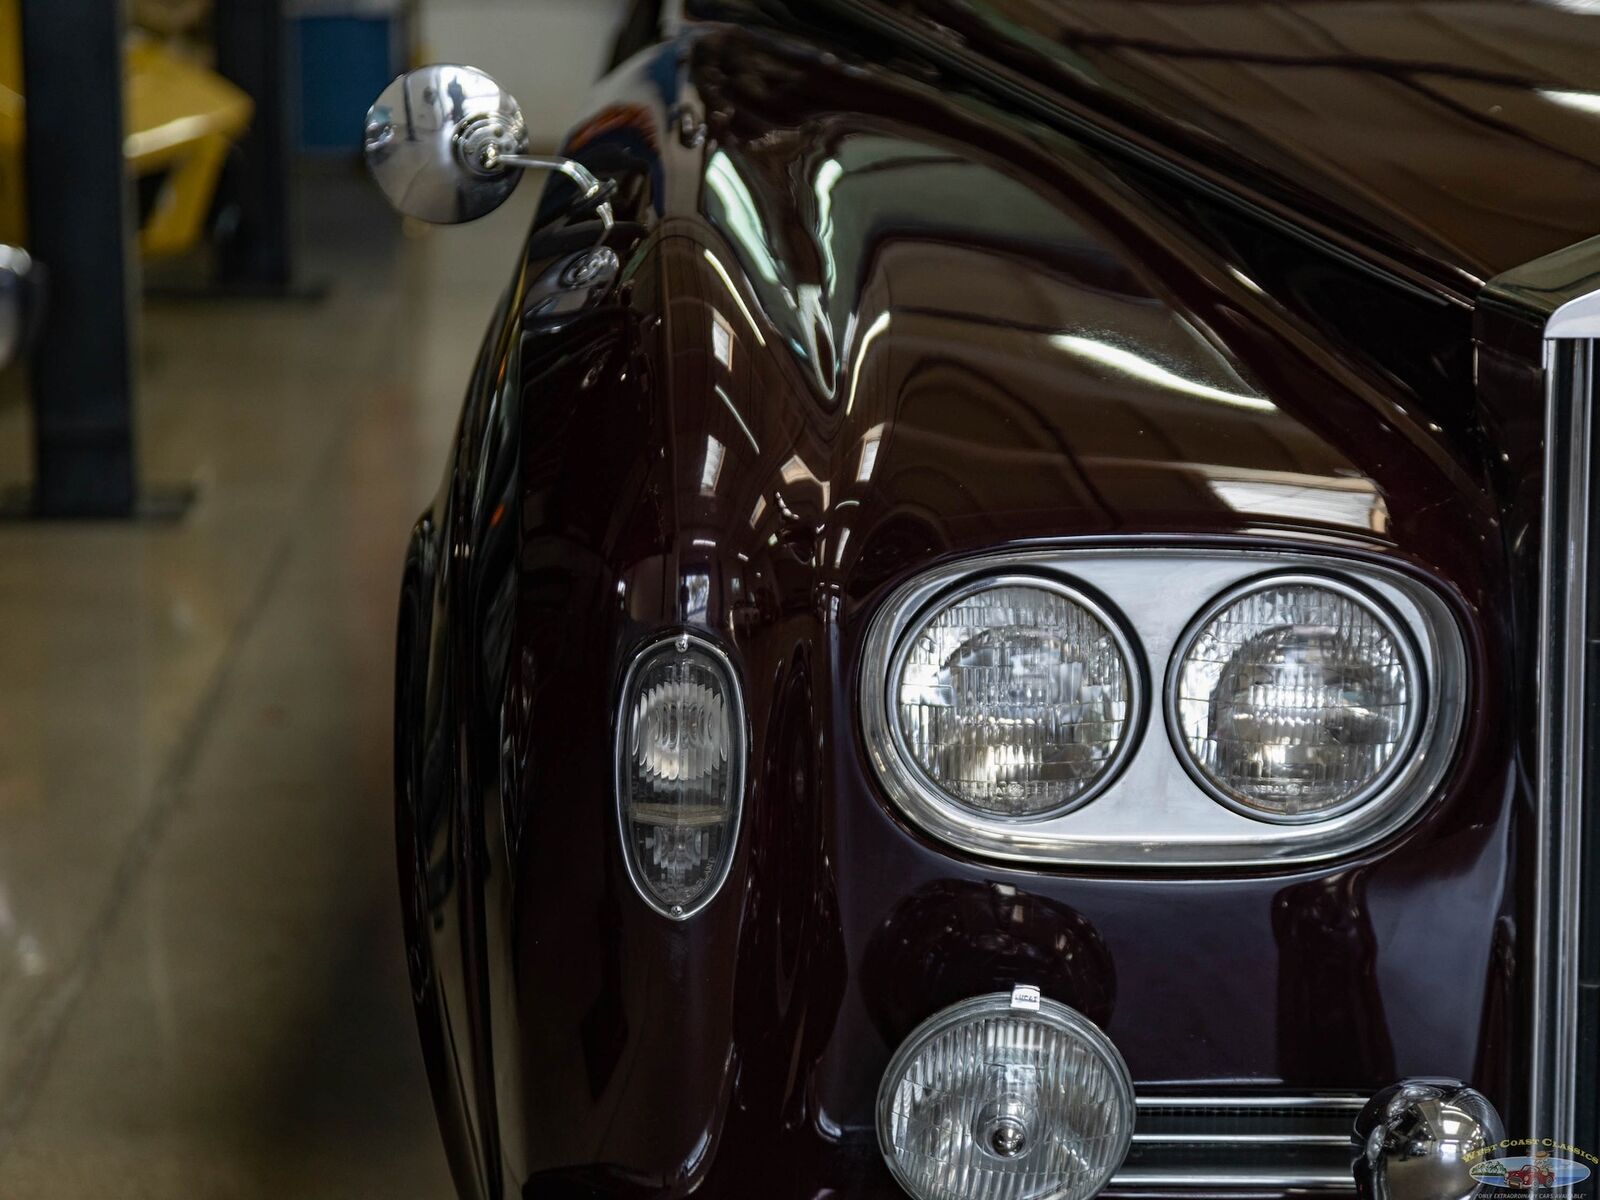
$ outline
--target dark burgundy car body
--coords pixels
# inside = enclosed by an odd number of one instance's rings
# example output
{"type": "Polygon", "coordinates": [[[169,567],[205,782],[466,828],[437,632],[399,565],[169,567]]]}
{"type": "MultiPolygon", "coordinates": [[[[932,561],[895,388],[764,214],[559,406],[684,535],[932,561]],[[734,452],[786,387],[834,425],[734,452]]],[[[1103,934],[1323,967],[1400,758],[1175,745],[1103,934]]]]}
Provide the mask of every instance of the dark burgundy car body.
{"type": "Polygon", "coordinates": [[[618,272],[575,290],[558,269],[597,236],[592,219],[564,219],[553,182],[479,355],[443,490],[415,530],[403,589],[397,705],[398,840],[415,998],[443,1132],[463,1196],[899,1196],[873,1138],[875,1093],[889,1056],[916,1024],[955,1000],[1028,981],[1097,1022],[1120,1048],[1141,1094],[1370,1093],[1407,1074],[1455,1076],[1486,1092],[1515,1133],[1525,1120],[1533,987],[1539,558],[1544,413],[1539,302],[1497,278],[1600,232],[1600,113],[1548,97],[1600,94],[1600,18],[1577,4],[1128,3],[920,0],[853,5],[703,0],[602,81],[564,150],[616,187],[618,272]],[[1001,549],[1067,545],[1267,547],[1391,565],[1439,590],[1465,635],[1469,705],[1448,775],[1417,818],[1385,842],[1320,865],[1221,870],[1019,867],[959,854],[912,827],[889,801],[866,759],[856,699],[865,630],[890,590],[932,565],[1001,549]],[[633,651],[686,626],[722,645],[744,682],[751,728],[742,825],[726,885],[693,921],[667,921],[633,891],[617,834],[612,772],[618,685],[633,651]],[[1045,335],[1068,329],[1147,350],[1177,375],[1205,379],[1220,358],[1272,403],[1243,411],[1052,352],[1045,335]],[[701,487],[707,436],[727,447],[720,488],[701,487]],[[715,320],[732,325],[731,362],[711,355],[715,320]],[[881,425],[875,469],[860,471],[862,438],[881,425]]]}

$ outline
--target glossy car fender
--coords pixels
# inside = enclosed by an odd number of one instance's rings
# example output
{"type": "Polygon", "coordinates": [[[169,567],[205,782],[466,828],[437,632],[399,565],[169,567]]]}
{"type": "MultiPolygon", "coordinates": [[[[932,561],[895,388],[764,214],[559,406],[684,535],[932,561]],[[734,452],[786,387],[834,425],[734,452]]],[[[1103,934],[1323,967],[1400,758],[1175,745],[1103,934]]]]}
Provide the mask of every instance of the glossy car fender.
{"type": "MultiPolygon", "coordinates": [[[[425,854],[426,895],[462,932],[426,939],[445,1012],[434,1057],[456,1066],[470,1146],[455,1151],[485,1195],[749,1195],[781,1180],[787,1194],[897,1195],[871,1138],[877,1079],[898,1040],[944,1003],[1026,978],[1093,1017],[1116,1041],[1140,1086],[1374,1089],[1410,1072],[1468,1077],[1514,1113],[1508,1046],[1519,1023],[1512,971],[1514,813],[1525,800],[1508,713],[1509,586],[1492,487],[1470,435],[1473,388],[1448,307],[1306,246],[1286,287],[1281,233],[1108,167],[1081,147],[912,79],[746,31],[711,27],[646,53],[608,80],[567,149],[618,186],[615,275],[576,292],[561,280],[594,239],[593,223],[561,223],[554,183],[475,377],[439,522],[422,743],[459,756],[425,786],[445,789],[456,842],[447,878],[425,854]],[[862,749],[854,700],[865,628],[888,591],[922,568],[1002,546],[1285,546],[1385,563],[1437,587],[1462,623],[1475,703],[1442,794],[1390,843],[1315,868],[1179,873],[1020,869],[967,859],[906,826],[875,782],[862,749]],[[611,758],[617,691],[632,650],[678,626],[717,640],[744,678],[751,736],[743,826],[727,884],[693,921],[668,922],[631,890],[616,831],[611,758]],[[1393,370],[1394,343],[1364,352],[1336,298],[1355,294],[1416,333],[1428,370],[1393,370]]],[[[418,823],[424,849],[441,836],[438,816],[418,823]]]]}

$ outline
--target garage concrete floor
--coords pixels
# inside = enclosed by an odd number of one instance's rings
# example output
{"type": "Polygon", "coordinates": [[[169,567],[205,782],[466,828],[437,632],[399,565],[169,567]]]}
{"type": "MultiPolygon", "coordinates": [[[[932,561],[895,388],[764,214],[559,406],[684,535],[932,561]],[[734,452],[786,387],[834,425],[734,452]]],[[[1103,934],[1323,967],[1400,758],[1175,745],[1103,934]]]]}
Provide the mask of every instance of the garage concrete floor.
{"type": "MultiPolygon", "coordinates": [[[[322,303],[159,302],[145,308],[139,416],[146,478],[200,483],[201,500],[178,525],[0,525],[0,1174],[6,1200],[95,1196],[179,1198],[446,1197],[450,1192],[409,1009],[395,895],[390,792],[391,647],[400,559],[410,524],[437,486],[470,362],[537,189],[476,226],[404,236],[362,177],[332,169],[304,182],[302,269],[333,287],[322,303]]],[[[27,412],[15,403],[0,413],[0,480],[26,477],[27,412]]]]}

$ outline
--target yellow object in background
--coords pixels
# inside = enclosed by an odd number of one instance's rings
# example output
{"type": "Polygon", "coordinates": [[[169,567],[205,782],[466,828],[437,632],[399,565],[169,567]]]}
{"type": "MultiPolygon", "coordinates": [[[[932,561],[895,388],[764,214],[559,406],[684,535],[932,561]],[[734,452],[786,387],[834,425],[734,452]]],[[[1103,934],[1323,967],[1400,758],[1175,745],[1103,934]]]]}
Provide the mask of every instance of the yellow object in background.
{"type": "Polygon", "coordinates": [[[166,35],[186,34],[200,27],[211,14],[213,0],[131,0],[130,17],[132,23],[157,34],[166,35]]]}
{"type": "Polygon", "coordinates": [[[21,45],[20,17],[17,0],[0,0],[0,242],[16,245],[25,245],[25,194],[23,146],[24,142],[24,111],[21,93],[21,45]]]}
{"type": "MultiPolygon", "coordinates": [[[[129,172],[145,200],[140,216],[139,245],[142,256],[148,260],[183,253],[200,240],[228,151],[248,127],[254,109],[248,96],[222,77],[141,33],[128,36],[124,56],[124,150],[129,172]]],[[[0,241],[25,245],[25,144],[18,0],[0,0],[0,241]]]]}
{"type": "Polygon", "coordinates": [[[253,106],[246,94],[214,72],[182,60],[155,43],[133,35],[125,51],[125,106],[127,134],[123,145],[130,172],[137,180],[165,170],[166,175],[140,228],[140,250],[146,258],[154,258],[183,252],[199,241],[229,148],[247,130],[253,106]]]}

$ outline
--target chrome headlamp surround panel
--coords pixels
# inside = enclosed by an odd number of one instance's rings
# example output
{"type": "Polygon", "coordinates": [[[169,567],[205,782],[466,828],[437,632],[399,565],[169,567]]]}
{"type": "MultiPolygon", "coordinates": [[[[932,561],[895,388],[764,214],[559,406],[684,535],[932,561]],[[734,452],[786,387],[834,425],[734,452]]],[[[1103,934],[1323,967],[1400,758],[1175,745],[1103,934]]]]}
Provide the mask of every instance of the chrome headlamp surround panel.
{"type": "Polygon", "coordinates": [[[1396,832],[1421,810],[1444,777],[1462,720],[1466,677],[1465,650],[1455,617],[1434,590],[1393,569],[1319,553],[1137,547],[1010,552],[967,559],[931,570],[896,589],[872,620],[863,655],[859,693],[866,752],[891,802],[913,825],[957,849],[985,857],[1039,864],[1139,866],[1153,868],[1246,866],[1320,861],[1353,852],[1396,832]],[[1131,712],[1118,762],[1088,798],[1066,810],[1024,820],[990,816],[962,807],[928,782],[900,745],[894,711],[894,665],[902,659],[902,644],[935,605],[962,591],[1018,575],[1060,586],[1072,597],[1094,596],[1120,639],[1128,629],[1129,676],[1167,681],[1174,656],[1216,601],[1275,576],[1306,576],[1320,585],[1353,588],[1394,622],[1415,667],[1416,695],[1409,754],[1353,804],[1315,822],[1272,822],[1224,805],[1192,778],[1181,751],[1139,702],[1131,712]]]}

